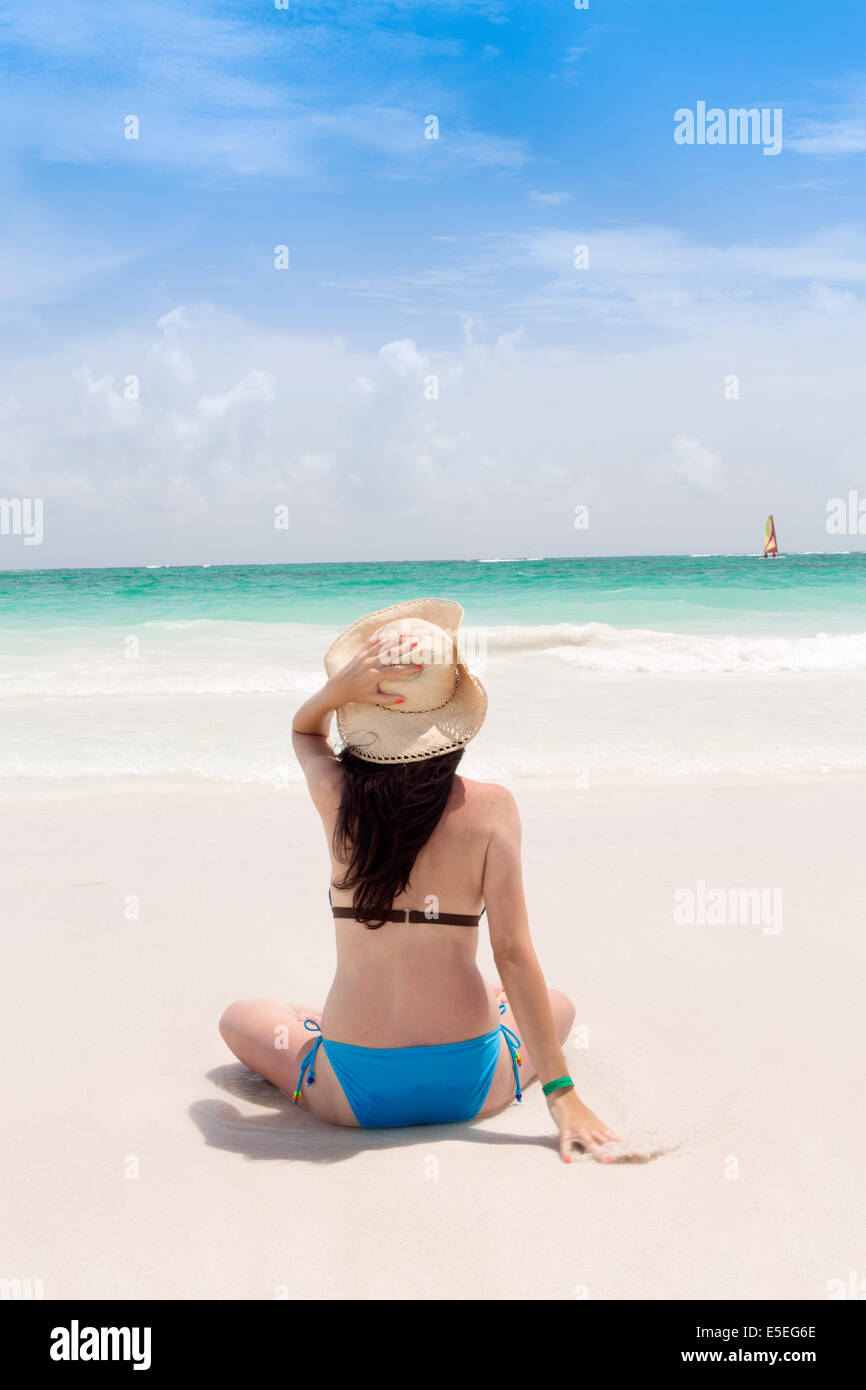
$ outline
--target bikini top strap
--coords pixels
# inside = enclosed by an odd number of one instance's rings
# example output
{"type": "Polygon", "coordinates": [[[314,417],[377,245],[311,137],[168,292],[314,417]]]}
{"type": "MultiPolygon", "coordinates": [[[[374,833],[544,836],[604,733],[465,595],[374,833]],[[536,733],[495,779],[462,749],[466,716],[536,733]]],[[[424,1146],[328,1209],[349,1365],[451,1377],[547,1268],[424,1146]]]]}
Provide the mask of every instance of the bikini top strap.
{"type": "MultiPolygon", "coordinates": [[[[446,913],[441,912],[433,916],[429,916],[423,910],[391,910],[383,916],[386,922],[404,922],[414,923],[431,922],[471,927],[477,927],[479,922],[479,916],[466,914],[446,913]]],[[[332,914],[335,919],[354,919],[354,909],[349,907],[332,906],[332,914]]]]}
{"type": "MultiPolygon", "coordinates": [[[[395,910],[386,914],[385,920],[396,922],[413,922],[434,921],[451,925],[478,926],[481,917],[486,914],[486,904],[479,915],[441,913],[431,916],[419,910],[395,910]]],[[[334,919],[353,919],[354,915],[352,908],[333,906],[331,889],[329,886],[328,897],[334,919]]]]}

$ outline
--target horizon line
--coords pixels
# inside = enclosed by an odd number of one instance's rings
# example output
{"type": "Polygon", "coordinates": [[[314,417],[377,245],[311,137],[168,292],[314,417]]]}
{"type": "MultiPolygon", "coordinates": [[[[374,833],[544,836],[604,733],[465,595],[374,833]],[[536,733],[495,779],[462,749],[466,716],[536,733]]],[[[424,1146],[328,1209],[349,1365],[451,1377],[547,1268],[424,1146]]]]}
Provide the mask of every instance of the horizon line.
{"type": "MultiPolygon", "coordinates": [[[[26,574],[80,572],[104,572],[128,570],[255,568],[307,568],[316,567],[438,565],[473,564],[531,564],[562,560],[582,561],[644,559],[767,558],[762,551],[737,551],[733,552],[635,552],[619,554],[554,555],[544,556],[507,556],[453,557],[442,559],[404,559],[257,561],[170,562],[102,565],[64,565],[33,567],[0,568],[0,574],[26,574]]],[[[771,558],[782,558],[786,556],[841,556],[866,553],[864,546],[860,549],[822,551],[818,550],[786,550],[771,558]]]]}

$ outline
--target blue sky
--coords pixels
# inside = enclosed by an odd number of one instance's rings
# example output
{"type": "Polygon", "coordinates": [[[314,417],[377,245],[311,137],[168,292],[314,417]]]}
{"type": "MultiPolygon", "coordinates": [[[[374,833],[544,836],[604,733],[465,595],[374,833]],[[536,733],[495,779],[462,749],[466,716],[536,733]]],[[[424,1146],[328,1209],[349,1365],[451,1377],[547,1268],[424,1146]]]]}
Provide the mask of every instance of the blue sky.
{"type": "Polygon", "coordinates": [[[425,515],[429,554],[566,553],[577,541],[561,523],[573,500],[596,503],[592,551],[736,549],[740,509],[787,503],[800,549],[819,548],[823,499],[865,483],[863,434],[847,375],[863,342],[862,297],[866,268],[861,181],[866,150],[866,71],[863,6],[598,0],[577,11],[571,0],[351,3],[292,0],[288,12],[263,4],[80,3],[0,7],[3,226],[0,230],[0,495],[44,495],[57,520],[39,553],[0,551],[0,564],[149,562],[129,514],[190,559],[368,558],[338,500],[354,488],[351,511],[385,497],[395,467],[405,471],[393,524],[425,515]],[[782,108],[784,141],[777,157],[754,146],[677,146],[673,112],[702,100],[709,106],[782,108]],[[288,490],[302,508],[291,556],[258,527],[271,499],[288,490]],[[430,499],[468,478],[472,497],[460,522],[431,512],[430,499]],[[753,385],[724,414],[718,382],[730,371],[753,385]],[[122,383],[130,371],[140,377],[142,397],[124,414],[122,383]],[[275,245],[289,245],[291,270],[274,270],[275,245]],[[590,268],[574,269],[575,244],[589,246],[590,268]],[[435,404],[422,394],[431,373],[443,386],[435,404]],[[124,140],[123,121],[137,115],[141,138],[124,140]],[[643,541],[649,505],[661,544],[643,541]],[[580,375],[587,395],[576,404],[567,385],[580,375]],[[439,119],[439,140],[423,138],[428,115],[439,119]]]}

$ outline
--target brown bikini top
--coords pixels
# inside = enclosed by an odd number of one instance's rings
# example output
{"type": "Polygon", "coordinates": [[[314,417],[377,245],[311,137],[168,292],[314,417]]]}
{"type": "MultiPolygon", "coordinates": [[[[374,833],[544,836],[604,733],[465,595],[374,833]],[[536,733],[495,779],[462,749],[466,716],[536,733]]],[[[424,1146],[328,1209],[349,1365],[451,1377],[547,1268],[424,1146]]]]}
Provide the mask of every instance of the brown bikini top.
{"type": "MultiPolygon", "coordinates": [[[[385,921],[418,923],[428,921],[460,926],[477,927],[481,917],[486,910],[486,906],[480,915],[471,915],[440,912],[434,915],[429,915],[424,911],[409,909],[392,910],[384,915],[385,921]]],[[[332,907],[332,914],[335,919],[354,919],[353,908],[332,905],[331,894],[329,889],[329,901],[332,907]]]]}

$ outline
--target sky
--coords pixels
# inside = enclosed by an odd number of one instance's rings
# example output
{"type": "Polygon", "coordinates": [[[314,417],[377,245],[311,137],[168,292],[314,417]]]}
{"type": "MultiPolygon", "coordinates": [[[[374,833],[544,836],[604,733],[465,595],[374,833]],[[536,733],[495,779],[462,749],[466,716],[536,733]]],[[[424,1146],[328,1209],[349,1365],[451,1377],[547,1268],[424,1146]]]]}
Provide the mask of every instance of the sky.
{"type": "Polygon", "coordinates": [[[644,0],[395,0],[109,4],[44,0],[37,7],[0,3],[0,499],[43,499],[42,543],[0,532],[0,568],[756,551],[772,510],[782,550],[862,549],[866,537],[827,534],[827,504],[854,491],[866,503],[866,424],[863,413],[866,109],[866,13],[858,2],[644,0]],[[681,144],[674,133],[701,104],[725,139],[681,144]],[[768,139],[739,144],[729,110],[764,110],[768,139]]]}

